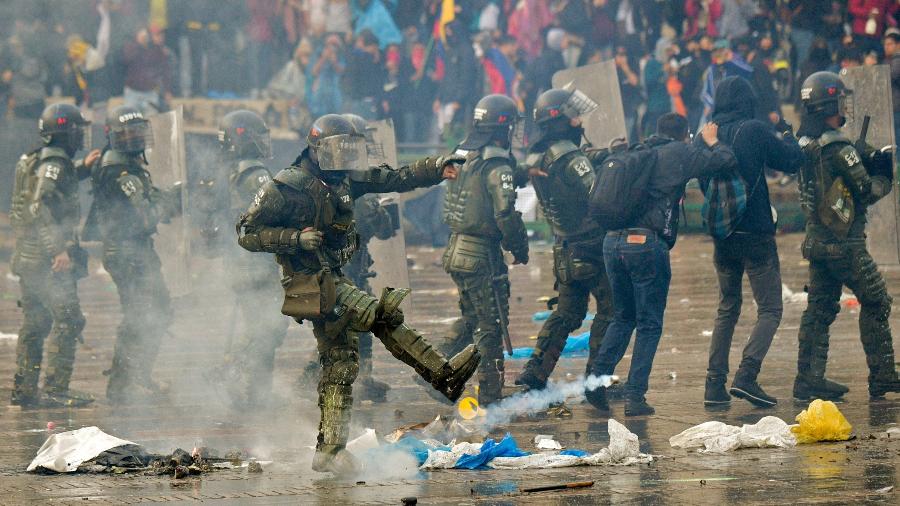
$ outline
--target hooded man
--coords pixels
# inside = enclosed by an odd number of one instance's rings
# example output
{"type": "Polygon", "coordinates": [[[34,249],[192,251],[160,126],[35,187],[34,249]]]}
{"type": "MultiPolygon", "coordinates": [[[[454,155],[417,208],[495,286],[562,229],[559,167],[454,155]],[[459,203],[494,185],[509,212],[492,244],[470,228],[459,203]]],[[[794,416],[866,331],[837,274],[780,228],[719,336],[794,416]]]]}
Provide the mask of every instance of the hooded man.
{"type": "Polygon", "coordinates": [[[728,371],[728,359],[733,333],[741,312],[743,275],[746,270],[757,307],[758,319],[744,348],[742,361],[732,383],[731,394],[743,398],[760,407],[773,407],[778,400],[765,393],[756,381],[761,365],[780,323],[782,312],[781,274],[775,238],[776,228],[764,172],[766,168],[796,174],[805,158],[786,123],[782,139],[775,134],[770,125],[755,119],[756,98],[750,83],[741,77],[726,77],[717,86],[712,122],[719,125],[719,141],[733,150],[738,164],[737,172],[745,183],[748,194],[746,210],[730,236],[714,241],[714,262],[720,286],[720,299],[717,317],[710,346],[708,371],[704,401],[705,405],[727,404],[731,401],[725,387],[728,371]]]}

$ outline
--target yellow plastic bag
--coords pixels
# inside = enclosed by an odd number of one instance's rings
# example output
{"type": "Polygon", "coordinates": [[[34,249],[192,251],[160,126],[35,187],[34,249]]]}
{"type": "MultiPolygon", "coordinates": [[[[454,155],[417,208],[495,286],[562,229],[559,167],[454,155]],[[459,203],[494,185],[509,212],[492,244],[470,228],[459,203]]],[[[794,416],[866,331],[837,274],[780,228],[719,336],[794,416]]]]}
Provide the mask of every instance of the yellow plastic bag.
{"type": "Polygon", "coordinates": [[[810,403],[807,409],[802,411],[795,419],[798,425],[792,426],[791,430],[797,439],[798,443],[810,443],[822,441],[844,441],[850,438],[852,429],[851,425],[833,402],[816,399],[810,403]]]}

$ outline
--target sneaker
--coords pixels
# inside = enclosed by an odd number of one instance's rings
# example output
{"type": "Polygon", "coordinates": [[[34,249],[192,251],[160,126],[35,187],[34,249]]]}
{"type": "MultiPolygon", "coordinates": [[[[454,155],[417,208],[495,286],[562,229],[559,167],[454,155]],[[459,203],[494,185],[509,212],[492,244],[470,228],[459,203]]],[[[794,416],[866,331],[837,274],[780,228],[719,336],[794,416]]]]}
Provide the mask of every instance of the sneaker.
{"type": "Polygon", "coordinates": [[[624,411],[625,415],[630,417],[635,416],[653,415],[655,412],[654,408],[646,402],[645,398],[641,397],[642,398],[626,398],[624,411]]]}
{"type": "Polygon", "coordinates": [[[731,397],[725,389],[725,382],[724,378],[720,379],[716,378],[711,378],[708,376],[706,380],[704,399],[704,405],[709,406],[728,405],[731,401],[731,397]]]}
{"type": "Polygon", "coordinates": [[[777,399],[769,395],[754,381],[742,381],[735,377],[729,393],[736,397],[744,399],[756,406],[762,408],[769,408],[777,405],[777,399]]]}
{"type": "Polygon", "coordinates": [[[585,397],[589,404],[602,413],[608,413],[610,409],[607,399],[607,388],[601,386],[593,390],[585,390],[585,397]]]}

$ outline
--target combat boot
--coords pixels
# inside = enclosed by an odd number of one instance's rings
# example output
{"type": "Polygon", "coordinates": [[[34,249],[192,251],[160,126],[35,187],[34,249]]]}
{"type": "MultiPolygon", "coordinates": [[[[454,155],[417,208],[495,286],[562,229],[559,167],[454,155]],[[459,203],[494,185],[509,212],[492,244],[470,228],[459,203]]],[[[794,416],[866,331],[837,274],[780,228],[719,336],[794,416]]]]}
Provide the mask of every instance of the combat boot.
{"type": "Polygon", "coordinates": [[[777,403],[777,399],[769,395],[761,388],[757,382],[758,373],[761,365],[759,361],[751,358],[744,358],[741,363],[737,372],[734,377],[729,393],[735,397],[742,398],[754,405],[763,408],[774,407],[777,403]]]}
{"type": "Polygon", "coordinates": [[[799,401],[806,401],[817,399],[836,401],[841,399],[849,390],[846,386],[829,380],[824,377],[827,360],[828,342],[814,344],[809,340],[800,338],[798,352],[798,367],[793,389],[793,397],[799,401]]]}
{"type": "Polygon", "coordinates": [[[368,400],[374,403],[382,403],[387,401],[387,394],[392,388],[386,383],[374,379],[370,377],[365,377],[357,382],[357,398],[364,401],[368,400]]]}
{"type": "Polygon", "coordinates": [[[413,367],[420,376],[453,403],[460,397],[468,380],[475,372],[480,362],[480,355],[473,343],[448,360],[439,352],[419,333],[404,323],[394,326],[379,323],[373,329],[374,335],[379,338],[394,357],[413,367]]]}
{"type": "MultiPolygon", "coordinates": [[[[887,322],[874,322],[877,326],[874,332],[868,328],[863,337],[863,346],[866,353],[867,363],[870,372],[868,380],[870,398],[875,399],[881,398],[888,392],[900,392],[900,379],[896,370],[892,340],[887,322]]],[[[861,321],[861,334],[864,326],[861,321]]]]}
{"type": "Polygon", "coordinates": [[[62,391],[51,390],[45,391],[41,399],[41,403],[42,407],[56,407],[77,408],[86,406],[91,404],[96,400],[93,396],[87,393],[69,389],[62,391]]]}
{"type": "Polygon", "coordinates": [[[361,467],[353,455],[344,448],[332,448],[323,446],[317,449],[312,462],[312,469],[317,472],[330,472],[337,475],[347,475],[354,474],[360,471],[361,467]]]}
{"type": "Polygon", "coordinates": [[[625,408],[624,410],[625,416],[637,416],[652,415],[656,412],[652,406],[648,404],[643,396],[636,396],[628,395],[625,400],[625,408]]]}
{"type": "Polygon", "coordinates": [[[726,390],[725,386],[726,380],[725,376],[707,374],[705,385],[704,404],[706,406],[717,406],[728,405],[731,401],[731,397],[726,390]]]}
{"type": "Polygon", "coordinates": [[[611,411],[607,399],[607,387],[600,386],[592,390],[585,390],[585,397],[588,403],[603,414],[607,414],[611,411]]]}
{"type": "Polygon", "coordinates": [[[546,387],[547,381],[538,377],[531,369],[527,368],[514,380],[514,385],[524,386],[528,390],[542,390],[546,387]]]}

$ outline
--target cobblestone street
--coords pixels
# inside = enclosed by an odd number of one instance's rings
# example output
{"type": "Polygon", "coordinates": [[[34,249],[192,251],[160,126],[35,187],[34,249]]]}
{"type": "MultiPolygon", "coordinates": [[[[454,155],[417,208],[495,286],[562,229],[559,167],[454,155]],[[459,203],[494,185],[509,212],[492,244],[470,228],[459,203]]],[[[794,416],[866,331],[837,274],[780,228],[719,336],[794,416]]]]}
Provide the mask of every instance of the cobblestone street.
{"type": "MultiPolygon", "coordinates": [[[[297,388],[297,378],[314,353],[314,340],[308,328],[293,325],[276,361],[276,388],[287,404],[271,412],[229,413],[215,394],[216,378],[209,375],[221,361],[223,344],[228,338],[233,302],[224,288],[175,299],[175,324],[164,342],[155,370],[157,378],[171,385],[171,404],[112,409],[103,399],[85,409],[24,411],[7,405],[15,366],[15,337],[22,317],[16,305],[18,286],[3,262],[0,269],[0,504],[129,504],[151,502],[201,501],[219,504],[399,504],[402,497],[417,497],[420,504],[763,504],[897,502],[900,455],[900,441],[869,438],[898,424],[900,397],[889,393],[887,400],[870,402],[866,389],[867,367],[858,335],[856,308],[844,307],[833,328],[828,376],[852,388],[840,409],[853,426],[856,441],[802,445],[795,448],[741,450],[723,455],[705,455],[671,448],[668,438],[692,426],[712,419],[739,426],[772,414],[790,423],[805,406],[790,399],[796,365],[798,324],[806,303],[786,303],[784,319],[760,375],[760,385],[780,400],[776,409],[760,410],[736,398],[728,411],[706,411],[702,405],[708,346],[718,297],[711,243],[705,236],[684,236],[672,253],[673,277],[663,335],[654,365],[648,398],[658,414],[650,417],[625,418],[621,403],[613,403],[613,417],[639,436],[642,450],[660,457],[649,465],[622,467],[578,467],[553,470],[421,471],[384,462],[357,477],[340,481],[310,470],[318,417],[313,388],[297,388]],[[47,422],[55,422],[57,432],[93,425],[112,435],[144,445],[149,451],[164,452],[201,445],[225,451],[236,447],[270,463],[260,475],[243,470],[225,470],[179,480],[164,476],[74,474],[49,476],[24,472],[47,435],[47,422]],[[593,480],[593,488],[559,492],[521,493],[523,487],[593,480]]],[[[81,299],[88,323],[77,357],[72,387],[103,397],[119,316],[115,287],[92,257],[91,276],[80,283],[81,299]]],[[[393,385],[386,405],[361,403],[353,418],[351,439],[370,426],[381,437],[402,424],[431,421],[436,415],[455,416],[456,408],[433,401],[412,379],[412,370],[395,360],[376,342],[375,377],[393,385]]],[[[441,250],[410,247],[412,303],[406,320],[437,340],[458,314],[455,287],[439,265],[441,250]]],[[[551,434],[566,447],[595,452],[608,445],[607,422],[586,404],[569,403],[574,416],[557,420],[542,413],[494,429],[492,438],[512,433],[523,450],[534,451],[532,440],[536,434],[551,434]]],[[[512,268],[511,333],[514,346],[532,346],[540,326],[531,315],[546,308],[537,298],[552,294],[552,263],[548,244],[534,244],[531,264],[512,268]]],[[[807,273],[798,248],[803,236],[792,234],[778,237],[784,283],[795,292],[802,292],[807,273]]],[[[744,311],[731,352],[732,373],[738,366],[742,345],[755,318],[755,307],[745,282],[744,311]]],[[[584,359],[562,359],[553,379],[561,380],[583,373],[584,359]]],[[[900,300],[900,270],[887,270],[888,286],[896,300],[900,300]]],[[[507,361],[507,381],[510,385],[525,361],[507,361]]],[[[895,333],[900,327],[900,312],[895,309],[892,322],[895,333]]],[[[627,376],[630,353],[616,372],[627,376]]]]}

